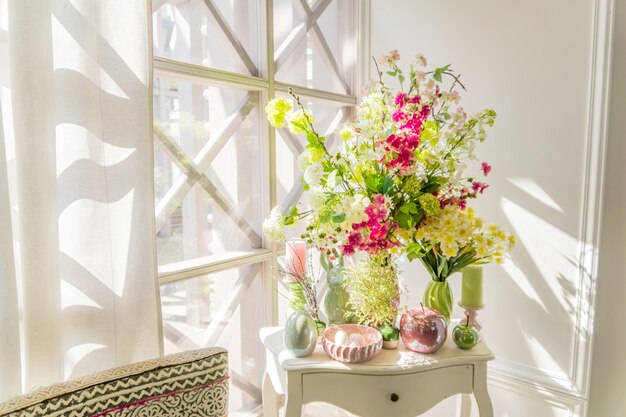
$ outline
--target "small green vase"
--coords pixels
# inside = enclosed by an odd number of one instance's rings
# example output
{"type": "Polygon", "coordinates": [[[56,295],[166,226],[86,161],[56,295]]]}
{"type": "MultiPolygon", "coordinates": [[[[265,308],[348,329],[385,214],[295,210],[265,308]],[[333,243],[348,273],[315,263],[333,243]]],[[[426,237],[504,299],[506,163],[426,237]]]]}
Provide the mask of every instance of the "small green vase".
{"type": "Polygon", "coordinates": [[[453,295],[449,283],[445,280],[441,281],[431,280],[426,287],[423,300],[424,305],[440,312],[446,319],[449,323],[453,306],[453,295]]]}

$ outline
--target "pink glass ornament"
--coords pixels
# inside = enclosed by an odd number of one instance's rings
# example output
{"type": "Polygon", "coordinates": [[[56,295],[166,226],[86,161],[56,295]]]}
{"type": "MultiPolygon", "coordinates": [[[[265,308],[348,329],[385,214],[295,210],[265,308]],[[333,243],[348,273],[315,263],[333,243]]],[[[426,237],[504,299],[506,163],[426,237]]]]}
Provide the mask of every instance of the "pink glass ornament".
{"type": "Polygon", "coordinates": [[[444,344],[447,336],[447,321],[443,315],[438,311],[428,307],[419,307],[405,311],[402,315],[400,323],[400,332],[402,341],[408,349],[421,353],[434,353],[444,344]]]}

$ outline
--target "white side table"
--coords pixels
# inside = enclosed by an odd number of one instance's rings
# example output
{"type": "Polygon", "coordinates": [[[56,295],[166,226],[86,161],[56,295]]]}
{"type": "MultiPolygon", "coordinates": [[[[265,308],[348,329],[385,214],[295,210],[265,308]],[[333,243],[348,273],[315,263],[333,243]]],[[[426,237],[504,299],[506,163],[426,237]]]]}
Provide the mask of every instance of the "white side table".
{"type": "Polygon", "coordinates": [[[428,355],[416,353],[406,349],[401,342],[398,350],[384,350],[373,360],[359,364],[344,364],[328,358],[319,343],[311,357],[296,358],[285,349],[282,327],[261,328],[260,337],[266,349],[266,371],[262,387],[264,417],[278,417],[278,395],[286,394],[285,417],[300,417],[303,404],[317,401],[329,403],[362,417],[413,417],[423,413],[447,397],[457,394],[463,394],[461,405],[461,415],[469,417],[471,404],[468,394],[473,394],[477,402],[480,417],[493,417],[493,411],[487,388],[487,363],[495,357],[482,340],[473,350],[465,351],[458,349],[449,337],[445,344],[437,353],[428,355]]]}

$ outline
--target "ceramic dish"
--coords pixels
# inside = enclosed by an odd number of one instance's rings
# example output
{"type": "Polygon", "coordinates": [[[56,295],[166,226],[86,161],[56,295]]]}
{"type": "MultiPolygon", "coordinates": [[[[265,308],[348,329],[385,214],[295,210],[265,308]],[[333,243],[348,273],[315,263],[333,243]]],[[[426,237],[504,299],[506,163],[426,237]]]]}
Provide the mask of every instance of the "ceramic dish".
{"type": "Polygon", "coordinates": [[[383,342],[382,336],[378,330],[367,326],[352,324],[344,324],[329,327],[324,332],[322,336],[322,345],[325,352],[329,357],[340,362],[349,363],[356,363],[365,362],[372,359],[381,351],[383,342]]]}

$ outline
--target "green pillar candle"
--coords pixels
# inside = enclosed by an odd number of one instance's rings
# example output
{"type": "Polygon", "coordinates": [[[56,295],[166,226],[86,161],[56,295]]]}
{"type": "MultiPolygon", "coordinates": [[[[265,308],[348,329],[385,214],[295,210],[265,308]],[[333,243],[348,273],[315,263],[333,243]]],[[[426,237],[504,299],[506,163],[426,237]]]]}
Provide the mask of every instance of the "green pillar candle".
{"type": "Polygon", "coordinates": [[[466,307],[483,307],[483,268],[480,266],[468,266],[463,269],[462,274],[462,291],[461,304],[466,307]]]}

